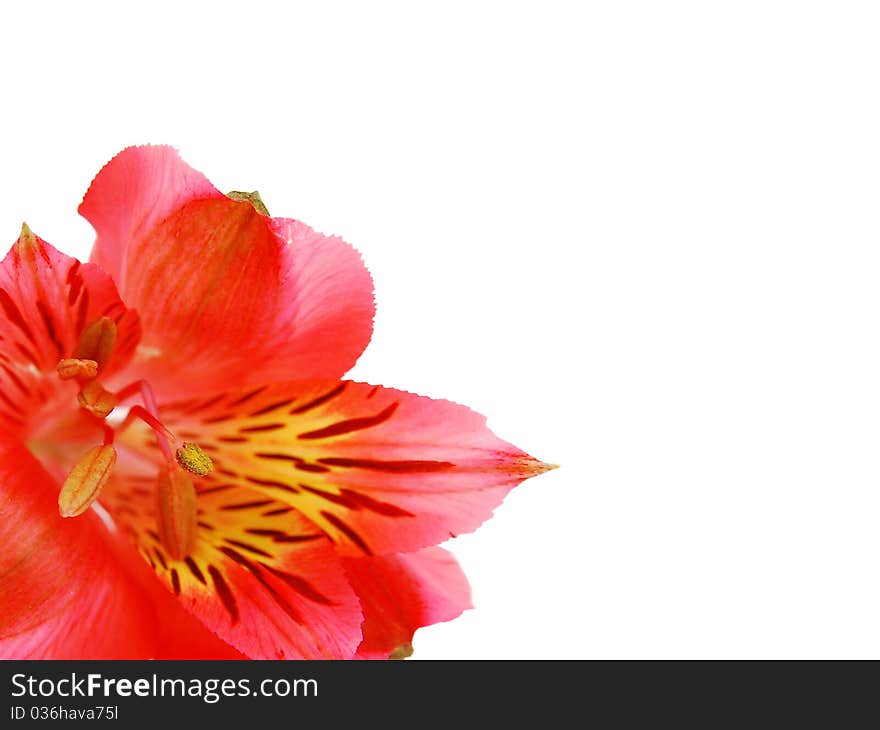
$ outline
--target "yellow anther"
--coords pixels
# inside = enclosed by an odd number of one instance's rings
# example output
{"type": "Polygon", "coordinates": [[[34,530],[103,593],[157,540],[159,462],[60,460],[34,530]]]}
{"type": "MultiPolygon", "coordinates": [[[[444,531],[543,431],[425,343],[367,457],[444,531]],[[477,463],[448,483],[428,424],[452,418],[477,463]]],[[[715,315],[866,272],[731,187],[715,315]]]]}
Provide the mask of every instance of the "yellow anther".
{"type": "Polygon", "coordinates": [[[175,455],[178,463],[189,472],[199,476],[203,476],[209,473],[213,470],[213,463],[209,456],[196,444],[192,443],[185,443],[178,448],[175,455]]]}
{"type": "Polygon", "coordinates": [[[250,203],[258,213],[269,217],[269,212],[257,191],[250,192],[234,191],[229,191],[228,197],[237,201],[245,201],[250,203]]]}
{"type": "Polygon", "coordinates": [[[117,397],[112,393],[108,391],[96,380],[92,380],[83,387],[78,395],[78,401],[81,406],[99,418],[105,418],[115,408],[118,403],[117,397]]]}
{"type": "Polygon", "coordinates": [[[105,367],[111,356],[116,343],[117,335],[117,325],[113,320],[107,317],[100,317],[88,325],[83,331],[80,337],[75,355],[76,359],[88,359],[96,362],[99,371],[105,367]]]}
{"type": "Polygon", "coordinates": [[[181,560],[191,553],[195,543],[197,523],[196,492],[192,482],[187,473],[175,468],[160,471],[157,488],[157,504],[158,532],[163,546],[173,560],[181,560]]]}
{"type": "Polygon", "coordinates": [[[92,379],[96,377],[98,368],[97,362],[93,360],[73,358],[67,358],[59,361],[56,367],[59,377],[63,380],[78,378],[92,379]]]}
{"type": "Polygon", "coordinates": [[[64,483],[58,497],[59,511],[62,517],[71,517],[79,515],[86,511],[98,496],[109,478],[116,461],[116,452],[112,445],[101,445],[91,449],[76,463],[64,483]]]}

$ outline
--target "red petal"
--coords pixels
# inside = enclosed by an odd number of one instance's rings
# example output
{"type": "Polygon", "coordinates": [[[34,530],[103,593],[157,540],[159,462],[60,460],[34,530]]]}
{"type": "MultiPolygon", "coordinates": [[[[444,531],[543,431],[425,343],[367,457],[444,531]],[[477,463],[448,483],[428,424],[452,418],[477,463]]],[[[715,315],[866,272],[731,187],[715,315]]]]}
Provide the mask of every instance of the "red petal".
{"type": "Polygon", "coordinates": [[[200,173],[182,162],[174,149],[163,146],[130,147],[113,158],[96,176],[79,208],[79,212],[95,226],[98,236],[91,259],[109,273],[123,290],[126,284],[125,276],[131,267],[130,257],[144,242],[150,231],[181,207],[192,200],[221,199],[225,197],[200,173]]]}
{"type": "MultiPolygon", "coordinates": [[[[196,442],[211,455],[221,480],[255,490],[294,507],[329,534],[343,554],[356,555],[406,552],[442,542],[453,534],[473,530],[488,518],[509,490],[525,479],[550,468],[494,435],[485,425],[485,418],[462,406],[391,389],[350,382],[322,381],[280,384],[253,391],[162,405],[163,421],[183,438],[196,442]]],[[[148,440],[139,446],[150,454],[148,440]]]]}
{"type": "Polygon", "coordinates": [[[247,375],[247,384],[287,380],[294,374],[298,378],[339,378],[353,366],[371,339],[375,311],[372,280],[358,252],[340,238],[324,236],[299,221],[276,218],[271,221],[276,235],[287,244],[279,329],[272,344],[276,355],[258,371],[247,375]]]}
{"type": "Polygon", "coordinates": [[[203,391],[258,382],[293,372],[302,377],[338,377],[351,367],[371,336],[373,308],[372,283],[357,253],[340,239],[324,237],[298,222],[262,216],[249,202],[227,199],[167,147],[142,147],[125,149],[98,174],[79,209],[99,233],[91,259],[109,268],[127,302],[142,314],[145,334],[135,372],[150,381],[158,394],[203,391]]]}
{"type": "Polygon", "coordinates": [[[76,385],[72,381],[62,382],[56,370],[59,360],[73,356],[81,333],[94,320],[105,315],[116,322],[118,334],[113,354],[103,372],[110,374],[125,365],[133,353],[140,335],[140,326],[136,314],[125,308],[111,279],[94,264],[82,265],[74,259],[64,255],[26,229],[0,264],[0,423],[9,434],[20,435],[26,432],[31,424],[39,421],[40,409],[50,409],[62,399],[69,410],[75,408],[76,385]]]}
{"type": "Polygon", "coordinates": [[[147,596],[114,557],[112,539],[93,510],[75,519],[64,519],[59,516],[57,501],[58,487],[24,447],[5,449],[0,457],[0,584],[0,658],[98,659],[145,658],[155,655],[157,649],[154,611],[147,596]]]}
{"type": "Polygon", "coordinates": [[[433,546],[414,553],[346,559],[345,564],[351,583],[359,597],[364,614],[363,634],[364,638],[356,656],[363,659],[387,659],[393,652],[411,647],[414,632],[418,628],[453,619],[472,606],[468,582],[455,559],[449,552],[433,546]]]}
{"type": "MultiPolygon", "coordinates": [[[[198,480],[198,525],[194,548],[182,560],[173,559],[157,530],[155,490],[156,478],[147,468],[140,475],[132,471],[111,480],[102,493],[102,501],[164,585],[168,595],[180,596],[178,601],[214,633],[250,658],[339,659],[352,657],[360,641],[362,616],[358,600],[347,580],[342,564],[328,540],[316,527],[290,509],[258,493],[209,480],[198,480]]],[[[125,460],[120,471],[133,469],[133,462],[125,460]]]]}
{"type": "Polygon", "coordinates": [[[132,549],[129,541],[118,540],[116,554],[120,562],[148,596],[154,613],[153,625],[156,644],[155,653],[149,658],[160,659],[200,660],[209,659],[246,659],[247,657],[225,642],[196,619],[166,587],[156,576],[147,563],[132,549]]]}

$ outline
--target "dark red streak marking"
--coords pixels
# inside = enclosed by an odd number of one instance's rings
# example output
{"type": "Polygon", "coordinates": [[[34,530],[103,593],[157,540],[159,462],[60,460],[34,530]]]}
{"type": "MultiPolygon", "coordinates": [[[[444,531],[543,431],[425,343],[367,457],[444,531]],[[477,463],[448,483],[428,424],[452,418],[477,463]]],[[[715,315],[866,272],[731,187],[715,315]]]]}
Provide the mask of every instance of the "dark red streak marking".
{"type": "Polygon", "coordinates": [[[368,556],[373,554],[363,539],[348,525],[342,520],[332,513],[325,511],[320,511],[321,516],[344,534],[368,556]]]}
{"type": "Polygon", "coordinates": [[[264,557],[273,557],[272,553],[263,550],[242,541],[234,540],[229,538],[225,538],[225,542],[254,554],[264,557]]]}
{"type": "Polygon", "coordinates": [[[265,452],[258,452],[253,455],[259,458],[270,460],[275,460],[292,461],[297,462],[302,460],[298,457],[283,453],[265,452]]]}
{"type": "Polygon", "coordinates": [[[200,582],[204,585],[207,585],[205,578],[201,571],[199,567],[191,557],[186,557],[184,562],[187,566],[194,577],[200,582]]]}
{"type": "Polygon", "coordinates": [[[273,403],[249,414],[249,417],[256,417],[270,412],[279,408],[287,406],[294,402],[295,398],[287,398],[287,399],[273,403]]]}
{"type": "Polygon", "coordinates": [[[229,407],[235,407],[243,404],[257,395],[261,393],[265,390],[267,386],[262,386],[249,392],[243,396],[236,400],[229,403],[229,407]]]}
{"type": "Polygon", "coordinates": [[[259,500],[259,501],[222,505],[219,510],[226,511],[232,511],[241,510],[265,506],[272,504],[274,500],[259,500]]]}
{"type": "Polygon", "coordinates": [[[228,420],[234,416],[231,414],[224,414],[222,415],[203,419],[202,422],[204,424],[211,424],[223,422],[228,420]]]}
{"type": "Polygon", "coordinates": [[[41,298],[36,301],[37,307],[43,321],[45,329],[49,338],[55,347],[59,360],[64,354],[64,347],[59,340],[57,334],[55,326],[52,320],[51,314],[46,304],[41,298]]]}
{"type": "Polygon", "coordinates": [[[312,400],[301,406],[290,411],[290,414],[300,414],[305,413],[333,399],[343,392],[347,385],[347,382],[343,382],[327,393],[312,400]]]}
{"type": "Polygon", "coordinates": [[[294,510],[290,507],[283,507],[275,509],[262,513],[262,516],[276,516],[286,514],[294,510]]]}
{"type": "Polygon", "coordinates": [[[8,366],[4,364],[0,368],[7,374],[9,378],[18,388],[24,395],[29,395],[28,389],[26,388],[24,384],[21,380],[8,366]]]}
{"type": "Polygon", "coordinates": [[[163,568],[167,571],[168,567],[160,549],[158,548],[154,548],[154,553],[156,557],[161,564],[163,568]]]}
{"type": "Polygon", "coordinates": [[[216,404],[224,398],[226,394],[221,394],[200,403],[197,403],[188,407],[184,412],[190,414],[207,409],[216,404]]]}
{"type": "Polygon", "coordinates": [[[77,334],[81,334],[84,327],[89,305],[89,290],[84,289],[78,306],[76,324],[76,330],[77,334]]]}
{"type": "Polygon", "coordinates": [[[308,492],[328,501],[335,504],[338,504],[347,508],[355,510],[359,509],[359,505],[351,501],[343,495],[326,492],[304,484],[300,483],[300,487],[308,492]]]}
{"type": "Polygon", "coordinates": [[[299,462],[294,465],[296,469],[301,471],[313,473],[325,473],[330,471],[330,469],[324,466],[317,464],[312,464],[304,462],[299,462]]]}
{"type": "Polygon", "coordinates": [[[32,344],[36,344],[32,332],[12,299],[8,293],[4,289],[0,289],[0,306],[2,306],[7,318],[19,328],[32,344]]]}
{"type": "Polygon", "coordinates": [[[215,566],[209,564],[208,571],[214,584],[215,589],[224,607],[230,615],[233,624],[238,623],[240,617],[235,597],[222,575],[215,566]]]}
{"type": "Polygon", "coordinates": [[[274,480],[261,479],[259,478],[249,476],[245,476],[245,480],[255,485],[273,488],[276,488],[293,493],[298,493],[299,490],[292,486],[282,482],[274,480]]]}
{"type": "Polygon", "coordinates": [[[33,351],[32,351],[21,342],[16,341],[16,347],[22,355],[26,361],[30,361],[32,363],[36,366],[37,364],[37,358],[33,351]]]}
{"type": "Polygon", "coordinates": [[[315,602],[330,606],[337,605],[335,602],[321,593],[316,589],[306,580],[298,576],[276,568],[267,564],[261,563],[263,567],[274,575],[282,580],[289,586],[304,596],[315,602]]]}
{"type": "Polygon", "coordinates": [[[239,429],[239,433],[251,433],[272,431],[284,428],[286,424],[284,423],[271,423],[265,425],[245,427],[239,429]]]}
{"type": "Polygon", "coordinates": [[[259,567],[233,549],[225,547],[220,547],[219,551],[249,571],[267,591],[276,602],[281,609],[293,620],[298,623],[302,623],[302,616],[266,579],[260,571],[259,567]]]}
{"type": "Polygon", "coordinates": [[[308,542],[316,540],[325,539],[325,537],[322,533],[321,535],[301,535],[297,536],[289,535],[285,535],[272,538],[273,542],[286,544],[308,542]]]}
{"type": "Polygon", "coordinates": [[[299,434],[298,438],[303,439],[318,439],[331,437],[345,434],[377,426],[389,419],[398,407],[399,403],[393,403],[381,412],[374,416],[350,419],[333,424],[324,428],[299,434]]]}
{"type": "Polygon", "coordinates": [[[199,490],[197,493],[198,495],[202,495],[214,493],[234,488],[235,485],[229,484],[224,484],[215,486],[199,490]]]}
{"type": "Polygon", "coordinates": [[[287,534],[282,531],[273,529],[255,528],[246,528],[245,531],[246,533],[258,536],[271,537],[276,537],[283,536],[287,534]]]}
{"type": "Polygon", "coordinates": [[[356,458],[328,457],[317,460],[322,465],[361,469],[391,473],[422,473],[442,471],[452,468],[456,465],[452,462],[428,460],[377,460],[356,458]]]}

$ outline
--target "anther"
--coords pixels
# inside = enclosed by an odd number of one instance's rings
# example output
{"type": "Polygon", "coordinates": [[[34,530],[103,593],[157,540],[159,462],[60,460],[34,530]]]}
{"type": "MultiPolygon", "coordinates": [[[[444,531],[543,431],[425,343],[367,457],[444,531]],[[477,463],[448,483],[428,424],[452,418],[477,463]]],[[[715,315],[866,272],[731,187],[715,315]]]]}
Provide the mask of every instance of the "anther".
{"type": "Polygon", "coordinates": [[[66,358],[59,361],[56,367],[57,373],[62,380],[68,380],[77,378],[92,379],[97,376],[98,365],[96,361],[88,359],[66,358]]]}
{"type": "Polygon", "coordinates": [[[111,356],[116,343],[117,335],[117,324],[108,317],[100,317],[88,325],[83,331],[80,337],[75,355],[76,359],[86,359],[96,361],[99,372],[105,367],[111,356]]]}
{"type": "Polygon", "coordinates": [[[71,517],[79,515],[86,511],[99,495],[101,490],[109,479],[116,461],[116,452],[113,446],[107,444],[94,447],[85,453],[73,468],[62,486],[58,499],[59,511],[62,517],[71,517]]]}
{"type": "Polygon", "coordinates": [[[175,456],[178,463],[189,472],[198,476],[204,476],[213,470],[213,463],[209,456],[195,443],[184,443],[176,451],[175,456]]]}
{"type": "Polygon", "coordinates": [[[117,397],[112,393],[108,391],[96,380],[92,380],[85,385],[78,394],[78,401],[81,406],[97,417],[103,419],[115,408],[118,403],[117,397]]]}
{"type": "Polygon", "coordinates": [[[192,481],[187,473],[177,468],[171,468],[160,471],[157,488],[157,505],[158,531],[162,544],[173,560],[181,560],[191,553],[195,543],[197,523],[196,494],[192,481]]]}

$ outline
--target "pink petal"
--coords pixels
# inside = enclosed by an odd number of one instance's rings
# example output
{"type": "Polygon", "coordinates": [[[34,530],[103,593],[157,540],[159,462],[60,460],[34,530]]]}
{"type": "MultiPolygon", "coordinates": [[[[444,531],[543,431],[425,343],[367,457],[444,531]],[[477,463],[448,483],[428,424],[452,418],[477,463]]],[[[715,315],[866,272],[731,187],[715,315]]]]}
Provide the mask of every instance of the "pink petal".
{"type": "Polygon", "coordinates": [[[73,520],[59,517],[57,501],[58,487],[24,447],[5,447],[0,456],[0,582],[0,658],[102,659],[143,658],[155,655],[157,648],[154,611],[147,595],[114,557],[113,542],[93,510],[73,520]]]}
{"type": "Polygon", "coordinates": [[[79,208],[79,212],[94,225],[99,234],[90,258],[111,275],[123,291],[127,283],[126,276],[132,265],[128,258],[144,244],[144,240],[154,228],[188,202],[195,200],[221,199],[225,197],[200,173],[182,162],[174,149],[164,146],[128,147],[106,164],[93,181],[79,208]]]}
{"type": "Polygon", "coordinates": [[[263,216],[249,202],[226,198],[167,147],[126,148],[98,174],[79,209],[99,234],[91,258],[111,270],[127,303],[141,313],[145,335],[131,374],[148,379],[159,395],[202,392],[274,379],[281,372],[302,377],[339,377],[351,367],[371,337],[373,311],[372,282],[357,253],[340,239],[321,236],[299,222],[263,216]]]}
{"type": "Polygon", "coordinates": [[[356,657],[363,659],[386,659],[396,651],[411,649],[413,634],[418,628],[453,619],[472,606],[468,582],[455,559],[449,552],[437,547],[431,547],[412,553],[345,559],[345,565],[352,585],[359,596],[364,614],[363,639],[356,657]]]}
{"type": "MultiPolygon", "coordinates": [[[[103,490],[101,500],[154,574],[153,583],[212,632],[244,656],[257,659],[351,659],[361,639],[362,614],[358,600],[348,582],[340,560],[327,538],[313,525],[289,509],[249,489],[228,487],[213,479],[198,480],[198,526],[193,548],[181,559],[173,559],[158,530],[155,491],[156,478],[148,464],[135,465],[131,459],[122,459],[117,474],[103,490]]],[[[162,655],[175,656],[174,643],[163,638],[162,655]]]]}
{"type": "MultiPolygon", "coordinates": [[[[208,450],[224,482],[249,488],[292,506],[325,531],[342,554],[355,556],[412,551],[477,528],[517,483],[551,468],[494,435],[486,426],[485,418],[465,407],[396,390],[345,381],[312,381],[281,384],[245,392],[237,391],[162,405],[163,422],[208,450]]],[[[153,455],[148,440],[138,447],[153,455]]]]}
{"type": "Polygon", "coordinates": [[[55,368],[60,359],[73,357],[80,335],[87,326],[101,316],[111,317],[119,329],[113,356],[101,373],[108,376],[125,365],[133,354],[140,335],[140,325],[136,314],[124,306],[111,279],[95,264],[82,265],[74,259],[64,255],[26,229],[0,264],[0,423],[9,435],[26,433],[32,424],[40,422],[40,411],[63,401],[74,410],[76,386],[72,381],[61,382],[55,368]]]}

